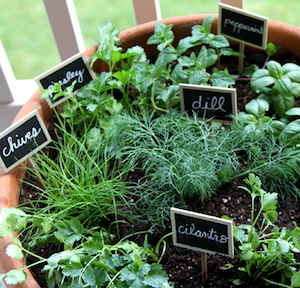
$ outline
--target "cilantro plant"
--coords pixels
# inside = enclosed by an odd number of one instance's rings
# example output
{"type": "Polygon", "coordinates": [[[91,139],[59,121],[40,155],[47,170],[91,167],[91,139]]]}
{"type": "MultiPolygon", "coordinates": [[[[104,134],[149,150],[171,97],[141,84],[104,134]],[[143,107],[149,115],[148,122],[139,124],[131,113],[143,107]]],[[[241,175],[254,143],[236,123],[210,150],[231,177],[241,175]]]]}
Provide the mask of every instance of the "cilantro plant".
{"type": "MultiPolygon", "coordinates": [[[[239,245],[236,250],[240,259],[245,266],[240,268],[241,271],[245,271],[248,275],[256,280],[261,279],[268,283],[276,285],[280,287],[299,287],[300,283],[300,270],[298,273],[296,268],[298,264],[294,257],[294,253],[299,253],[300,245],[300,229],[295,223],[295,228],[291,231],[284,228],[280,231],[276,224],[278,215],[277,208],[277,193],[270,193],[262,189],[260,178],[253,174],[249,174],[249,178],[244,181],[249,185],[250,189],[246,187],[240,187],[250,194],[252,202],[251,207],[252,211],[250,224],[246,225],[234,226],[234,236],[239,245]],[[259,198],[260,207],[256,207],[256,199],[259,198]],[[281,276],[278,283],[278,275],[281,276]]],[[[235,283],[240,283],[237,279],[235,283]]]]}
{"type": "MultiPolygon", "coordinates": [[[[28,223],[44,223],[43,228],[46,234],[48,231],[47,217],[43,220],[26,215],[24,212],[16,208],[3,208],[0,221],[0,238],[9,237],[13,240],[6,246],[6,254],[10,257],[17,259],[23,259],[23,253],[32,255],[37,258],[37,262],[19,269],[10,271],[0,275],[0,279],[5,281],[8,284],[16,285],[26,280],[26,269],[39,264],[44,264],[43,270],[47,271],[46,279],[49,288],[60,287],[128,287],[163,288],[174,287],[168,281],[168,276],[161,266],[159,255],[152,251],[152,247],[148,243],[146,237],[144,243],[144,247],[140,247],[135,242],[122,240],[115,244],[111,244],[111,235],[103,229],[85,229],[83,225],[75,218],[69,221],[58,222],[54,223],[56,232],[54,234],[57,241],[64,245],[64,250],[54,254],[47,258],[34,254],[22,246],[22,244],[18,238],[14,236],[13,231],[20,231],[25,228],[28,223]]],[[[157,253],[158,248],[154,249],[157,253]]]]}

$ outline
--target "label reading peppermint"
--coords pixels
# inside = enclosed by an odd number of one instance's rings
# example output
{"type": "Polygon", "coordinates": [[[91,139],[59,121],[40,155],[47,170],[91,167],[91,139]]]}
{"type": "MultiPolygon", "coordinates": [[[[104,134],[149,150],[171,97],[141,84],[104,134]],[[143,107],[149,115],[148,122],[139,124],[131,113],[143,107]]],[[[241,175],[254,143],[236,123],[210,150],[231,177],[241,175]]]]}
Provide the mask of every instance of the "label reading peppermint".
{"type": "Polygon", "coordinates": [[[230,39],[261,49],[265,50],[267,46],[268,26],[268,18],[263,16],[258,15],[230,5],[219,3],[218,34],[222,35],[230,39]]]}

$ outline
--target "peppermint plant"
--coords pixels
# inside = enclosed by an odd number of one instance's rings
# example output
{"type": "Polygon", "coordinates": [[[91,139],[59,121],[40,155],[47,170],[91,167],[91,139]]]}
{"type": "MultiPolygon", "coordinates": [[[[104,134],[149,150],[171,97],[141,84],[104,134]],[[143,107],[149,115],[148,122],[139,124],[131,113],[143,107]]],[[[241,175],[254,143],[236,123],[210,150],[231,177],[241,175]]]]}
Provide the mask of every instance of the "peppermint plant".
{"type": "MultiPolygon", "coordinates": [[[[294,222],[295,228],[291,231],[285,228],[279,229],[275,224],[278,218],[277,205],[277,193],[270,193],[262,189],[260,179],[253,174],[249,174],[249,178],[244,181],[251,188],[246,187],[239,187],[249,193],[251,197],[251,223],[234,227],[234,237],[238,244],[237,253],[244,267],[238,269],[245,272],[255,280],[261,279],[268,283],[276,285],[280,287],[300,287],[300,270],[298,273],[296,267],[300,264],[295,261],[294,253],[299,253],[300,245],[300,229],[294,222]],[[256,199],[259,198],[260,207],[256,207],[256,199]],[[278,284],[275,280],[280,274],[280,281],[278,284]]],[[[237,279],[235,283],[241,283],[237,279]]]]}

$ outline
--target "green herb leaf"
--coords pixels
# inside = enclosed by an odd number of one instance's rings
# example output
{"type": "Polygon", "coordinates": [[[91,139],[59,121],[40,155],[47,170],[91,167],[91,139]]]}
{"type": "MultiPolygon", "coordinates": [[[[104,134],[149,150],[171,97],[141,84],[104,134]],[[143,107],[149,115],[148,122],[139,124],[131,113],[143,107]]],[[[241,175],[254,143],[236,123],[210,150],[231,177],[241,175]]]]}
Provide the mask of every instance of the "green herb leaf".
{"type": "Polygon", "coordinates": [[[273,60],[269,61],[268,60],[267,67],[267,68],[271,77],[278,79],[282,78],[283,72],[281,65],[277,62],[273,60]]]}
{"type": "Polygon", "coordinates": [[[260,99],[253,99],[245,105],[245,110],[249,113],[257,117],[261,117],[265,115],[265,114],[269,109],[269,104],[267,101],[260,99]]]}
{"type": "Polygon", "coordinates": [[[227,73],[223,71],[217,71],[219,72],[214,72],[211,76],[210,80],[213,85],[213,86],[224,87],[226,88],[227,87],[230,85],[234,85],[235,83],[234,78],[233,80],[232,76],[227,73]]]}
{"type": "Polygon", "coordinates": [[[21,283],[25,281],[27,276],[26,272],[25,272],[22,270],[12,270],[7,273],[6,274],[5,281],[7,284],[16,285],[21,283]]]}
{"type": "Polygon", "coordinates": [[[286,116],[285,112],[289,110],[295,106],[295,98],[292,96],[285,96],[281,94],[277,94],[273,99],[273,107],[274,109],[278,114],[281,118],[285,118],[286,116]]]}
{"type": "Polygon", "coordinates": [[[291,116],[300,116],[300,109],[299,107],[295,107],[293,108],[292,108],[287,111],[286,110],[286,115],[291,116]]]}
{"type": "Polygon", "coordinates": [[[241,259],[245,260],[249,260],[253,258],[253,252],[250,250],[243,250],[241,253],[241,259]]]}
{"type": "Polygon", "coordinates": [[[259,237],[258,233],[255,231],[254,231],[252,235],[252,238],[251,243],[252,249],[256,249],[259,245],[260,244],[259,237]]]}
{"type": "Polygon", "coordinates": [[[68,276],[77,277],[81,275],[83,267],[81,263],[74,262],[69,265],[60,265],[62,268],[62,273],[66,276],[68,276]]]}
{"type": "Polygon", "coordinates": [[[278,244],[278,248],[281,254],[286,254],[288,253],[290,249],[290,245],[287,241],[281,240],[278,244]]]}
{"type": "Polygon", "coordinates": [[[292,96],[293,91],[292,88],[292,84],[291,79],[287,76],[285,75],[280,78],[281,79],[276,79],[274,85],[274,86],[280,94],[284,95],[285,96],[292,96]]]}
{"type": "MultiPolygon", "coordinates": [[[[220,35],[213,35],[211,38],[210,44],[209,42],[210,47],[217,48],[222,48],[227,47],[229,46],[229,42],[228,41],[224,36],[220,35]]],[[[230,50],[227,50],[227,54],[229,51],[230,50]]]]}
{"type": "Polygon", "coordinates": [[[211,31],[212,24],[214,17],[214,15],[210,15],[204,19],[201,25],[202,28],[204,29],[201,31],[207,34],[209,34],[211,31]]]}
{"type": "Polygon", "coordinates": [[[282,70],[284,75],[289,77],[292,81],[296,82],[300,82],[300,66],[296,64],[292,63],[287,63],[282,66],[282,70]]]}
{"type": "Polygon", "coordinates": [[[285,141],[292,144],[299,144],[300,142],[300,120],[298,119],[288,124],[284,129],[279,136],[279,139],[283,141],[285,141]]]}
{"type": "Polygon", "coordinates": [[[18,246],[14,244],[11,244],[7,246],[6,250],[6,254],[10,257],[16,259],[22,259],[24,256],[22,252],[22,249],[18,246]]]}
{"type": "Polygon", "coordinates": [[[204,71],[205,70],[198,70],[191,72],[190,71],[189,84],[201,85],[199,84],[202,84],[207,83],[209,79],[204,71]]]}
{"type": "Polygon", "coordinates": [[[291,278],[291,286],[294,287],[300,287],[300,271],[296,272],[291,278]]]}
{"type": "Polygon", "coordinates": [[[168,281],[168,277],[166,271],[164,271],[161,264],[152,264],[151,267],[151,269],[145,278],[146,279],[142,282],[146,285],[148,285],[152,287],[158,287],[156,288],[162,287],[164,283],[168,281]]]}
{"type": "Polygon", "coordinates": [[[271,76],[270,75],[268,70],[264,69],[260,69],[260,70],[255,71],[252,75],[250,83],[251,85],[252,90],[256,92],[257,93],[259,93],[261,88],[266,87],[274,83],[275,81],[275,79],[271,76]]]}
{"type": "Polygon", "coordinates": [[[243,284],[244,283],[240,280],[242,279],[235,279],[232,283],[238,286],[243,284]]]}
{"type": "Polygon", "coordinates": [[[82,275],[82,278],[84,282],[92,287],[95,287],[96,283],[96,280],[93,268],[90,265],[86,267],[82,275]]]}
{"type": "Polygon", "coordinates": [[[277,193],[266,193],[262,195],[261,203],[262,205],[263,211],[266,211],[271,209],[275,210],[277,207],[277,197],[278,197],[277,193]]]}

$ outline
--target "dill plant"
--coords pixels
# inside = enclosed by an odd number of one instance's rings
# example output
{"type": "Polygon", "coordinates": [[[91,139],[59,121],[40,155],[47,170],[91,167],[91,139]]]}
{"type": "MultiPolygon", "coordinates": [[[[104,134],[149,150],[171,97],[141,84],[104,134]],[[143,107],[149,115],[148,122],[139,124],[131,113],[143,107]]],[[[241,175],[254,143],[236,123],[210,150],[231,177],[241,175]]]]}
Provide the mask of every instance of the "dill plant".
{"type": "Polygon", "coordinates": [[[124,113],[114,118],[115,126],[110,130],[111,144],[111,150],[123,151],[117,155],[122,161],[132,167],[142,169],[145,173],[144,179],[148,179],[152,187],[161,190],[170,195],[176,194],[180,199],[182,204],[195,199],[205,200],[217,192],[218,187],[248,173],[257,173],[265,186],[276,191],[283,197],[299,196],[299,190],[296,185],[299,178],[298,174],[299,160],[299,149],[281,142],[269,133],[267,138],[263,131],[270,131],[269,123],[262,123],[245,129],[242,124],[227,126],[213,130],[207,122],[199,121],[195,114],[193,119],[186,117],[175,111],[155,118],[153,111],[139,113],[124,113]]]}

